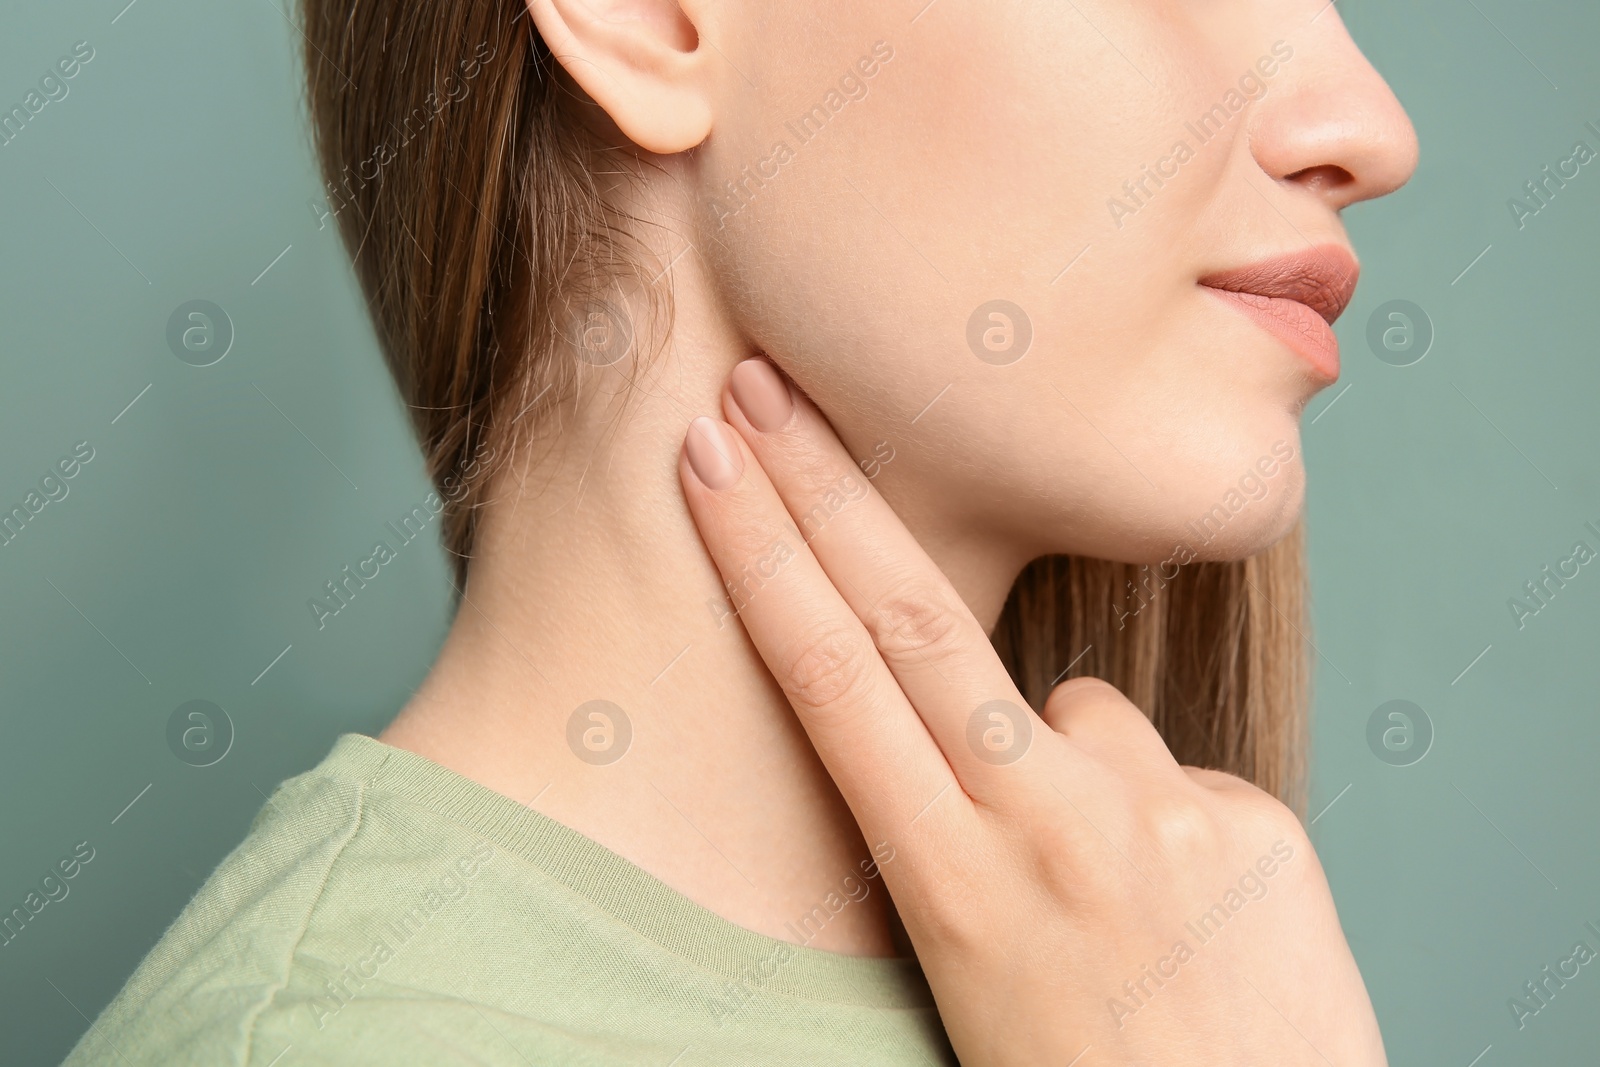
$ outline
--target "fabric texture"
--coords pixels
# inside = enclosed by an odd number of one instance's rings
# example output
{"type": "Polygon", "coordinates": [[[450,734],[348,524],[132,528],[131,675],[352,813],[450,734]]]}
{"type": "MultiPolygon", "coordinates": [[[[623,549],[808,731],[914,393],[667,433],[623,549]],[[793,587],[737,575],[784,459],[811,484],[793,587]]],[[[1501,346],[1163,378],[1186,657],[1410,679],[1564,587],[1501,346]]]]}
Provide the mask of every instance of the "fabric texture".
{"type": "Polygon", "coordinates": [[[281,784],[254,821],[246,839],[221,863],[67,1058],[65,1067],[106,1064],[277,1067],[442,1064],[692,1067],[771,1065],[942,1065],[955,1063],[922,974],[914,961],[843,956],[768,938],[725,921],[586,836],[426,759],[362,735],[346,734],[316,768],[281,784]]]}

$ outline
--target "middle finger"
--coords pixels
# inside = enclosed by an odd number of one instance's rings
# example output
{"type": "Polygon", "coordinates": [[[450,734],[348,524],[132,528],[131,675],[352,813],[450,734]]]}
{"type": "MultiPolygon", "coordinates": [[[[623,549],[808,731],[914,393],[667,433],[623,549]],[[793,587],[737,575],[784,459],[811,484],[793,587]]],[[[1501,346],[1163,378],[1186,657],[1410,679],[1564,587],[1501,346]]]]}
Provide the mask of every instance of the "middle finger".
{"type": "Polygon", "coordinates": [[[955,590],[882,497],[875,492],[817,408],[791,387],[766,360],[749,359],[736,366],[724,396],[724,411],[758,459],[819,563],[869,632],[882,657],[970,794],[977,796],[996,771],[1016,763],[1049,732],[1024,701],[982,628],[955,590]]]}

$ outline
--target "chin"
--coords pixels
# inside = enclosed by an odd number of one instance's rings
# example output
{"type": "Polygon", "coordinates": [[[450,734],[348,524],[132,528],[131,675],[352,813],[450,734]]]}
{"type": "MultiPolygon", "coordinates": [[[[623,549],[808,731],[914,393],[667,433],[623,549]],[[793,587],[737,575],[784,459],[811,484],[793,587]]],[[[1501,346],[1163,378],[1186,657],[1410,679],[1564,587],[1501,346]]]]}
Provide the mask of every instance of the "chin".
{"type": "Polygon", "coordinates": [[[1217,498],[1218,502],[1200,516],[1185,521],[1175,535],[1175,541],[1188,545],[1193,551],[1195,560],[1222,561],[1245,559],[1270,548],[1292,532],[1304,512],[1305,472],[1297,452],[1293,460],[1282,464],[1270,481],[1257,481],[1246,487],[1233,484],[1220,488],[1217,498]],[[1265,485],[1266,491],[1247,492],[1258,485],[1265,485]]]}

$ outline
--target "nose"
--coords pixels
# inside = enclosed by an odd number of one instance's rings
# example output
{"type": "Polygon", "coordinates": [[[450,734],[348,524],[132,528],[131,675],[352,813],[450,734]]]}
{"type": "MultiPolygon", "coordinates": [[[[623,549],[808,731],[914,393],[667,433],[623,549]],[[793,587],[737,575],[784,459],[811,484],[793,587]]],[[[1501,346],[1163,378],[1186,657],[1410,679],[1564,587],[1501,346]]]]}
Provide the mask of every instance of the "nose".
{"type": "Polygon", "coordinates": [[[1414,172],[1418,157],[1418,142],[1409,118],[1384,80],[1361,53],[1330,4],[1294,41],[1295,53],[1283,72],[1289,76],[1276,82],[1257,107],[1250,145],[1258,165],[1273,179],[1301,187],[1337,211],[1355,202],[1384,196],[1402,186],[1414,172]]]}

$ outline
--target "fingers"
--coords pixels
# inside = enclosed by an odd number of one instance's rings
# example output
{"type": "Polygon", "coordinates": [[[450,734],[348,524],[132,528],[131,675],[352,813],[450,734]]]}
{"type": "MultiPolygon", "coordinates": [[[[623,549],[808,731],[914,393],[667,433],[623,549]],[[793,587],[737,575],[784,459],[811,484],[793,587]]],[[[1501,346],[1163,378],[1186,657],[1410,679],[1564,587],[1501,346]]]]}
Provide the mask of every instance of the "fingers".
{"type": "Polygon", "coordinates": [[[736,366],[724,396],[725,413],[758,460],[825,574],[870,635],[877,652],[969,793],[983,800],[997,778],[1016,780],[1013,770],[1044,730],[1012,682],[985,632],[946,578],[859,469],[818,410],[763,360],[751,359],[736,366]]]}
{"type": "Polygon", "coordinates": [[[1217,770],[1184,765],[1182,769],[1195,783],[1219,792],[1232,792],[1245,793],[1253,795],[1261,792],[1258,788],[1238,776],[1217,770]]]}
{"type": "Polygon", "coordinates": [[[725,424],[702,416],[691,424],[680,459],[680,476],[690,510],[752,642],[786,695],[869,840],[900,834],[940,792],[954,792],[952,771],[877,652],[864,626],[834,587],[796,529],[770,480],[735,432],[725,424]]]}
{"type": "Polygon", "coordinates": [[[1084,676],[1065,681],[1056,686],[1047,698],[1040,716],[1054,731],[1086,745],[1125,745],[1139,742],[1147,728],[1154,732],[1148,720],[1122,692],[1110,683],[1096,677],[1084,676]]]}
{"type": "Polygon", "coordinates": [[[1125,770],[1134,767],[1161,777],[1180,770],[1195,784],[1217,792],[1243,797],[1265,797],[1261,790],[1243,779],[1227,772],[1184,765],[1180,767],[1149,719],[1113,685],[1095,677],[1079,677],[1057,685],[1048,698],[1040,717],[1053,729],[1096,758],[1125,770]]]}
{"type": "Polygon", "coordinates": [[[1063,682],[1052,690],[1041,713],[1042,719],[1056,732],[1096,757],[1123,768],[1135,766],[1161,773],[1175,772],[1179,767],[1166,744],[1147,716],[1119,690],[1109,683],[1095,677],[1079,677],[1063,682]]]}

